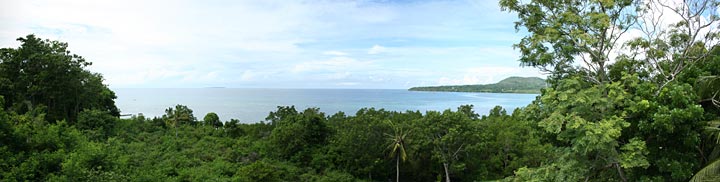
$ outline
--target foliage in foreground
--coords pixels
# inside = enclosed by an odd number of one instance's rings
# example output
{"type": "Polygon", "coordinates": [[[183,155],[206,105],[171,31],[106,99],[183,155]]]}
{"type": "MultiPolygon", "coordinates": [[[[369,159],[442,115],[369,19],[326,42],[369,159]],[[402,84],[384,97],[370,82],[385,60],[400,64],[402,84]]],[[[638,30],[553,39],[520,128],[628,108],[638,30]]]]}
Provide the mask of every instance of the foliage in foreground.
{"type": "Polygon", "coordinates": [[[493,179],[501,179],[521,167],[537,167],[547,158],[549,145],[542,143],[531,123],[507,114],[502,108],[495,108],[490,116],[480,118],[469,106],[461,106],[457,111],[399,112],[371,108],[360,110],[352,116],[341,113],[326,115],[314,107],[299,111],[292,107],[279,107],[266,118],[267,123],[246,124],[234,119],[223,124],[215,113],[209,113],[199,121],[188,106],[178,105],[167,108],[165,116],[153,118],[134,116],[129,119],[118,119],[119,112],[114,104],[114,93],[102,84],[102,76],[83,69],[90,63],[66,50],[67,44],[55,41],[43,40],[30,35],[19,39],[23,44],[18,48],[7,48],[0,50],[0,120],[0,180],[5,181],[298,181],[385,181],[397,179],[417,181],[493,179]],[[391,149],[393,131],[408,131],[401,134],[401,149],[393,152],[401,155],[404,160],[396,160],[391,149]]]}
{"type": "Polygon", "coordinates": [[[662,25],[642,15],[667,7],[666,1],[557,1],[537,0],[529,1],[501,0],[502,9],[518,13],[517,27],[526,29],[530,33],[514,46],[522,53],[520,61],[523,65],[536,67],[549,73],[548,87],[530,104],[509,114],[497,106],[486,117],[474,113],[471,106],[461,106],[456,110],[419,112],[415,111],[398,112],[379,109],[362,109],[350,117],[343,112],[327,115],[315,107],[299,111],[292,107],[279,107],[266,118],[267,123],[244,124],[237,120],[221,123],[215,114],[208,114],[200,122],[188,107],[181,105],[168,108],[164,117],[120,119],[113,102],[114,94],[102,84],[102,76],[83,70],[87,63],[78,56],[69,54],[64,43],[38,39],[31,35],[20,39],[22,47],[0,49],[0,176],[3,181],[376,181],[406,180],[411,181],[465,181],[488,180],[527,181],[659,181],[712,180],[718,176],[717,166],[720,155],[718,124],[720,109],[717,78],[720,73],[720,49],[713,43],[720,37],[710,24],[718,21],[717,1],[703,0],[684,2],[671,11],[685,19],[626,42],[617,42],[629,28],[646,25],[662,25]],[[629,51],[611,58],[610,53],[621,47],[629,51]]]}
{"type": "Polygon", "coordinates": [[[545,157],[545,146],[532,134],[530,125],[524,124],[498,107],[493,115],[480,119],[466,105],[463,111],[428,112],[424,115],[418,112],[399,112],[370,109],[362,109],[354,116],[346,116],[342,113],[326,116],[313,107],[298,113],[293,107],[281,107],[270,115],[278,114],[275,122],[250,124],[233,123],[219,128],[195,120],[175,126],[170,125],[161,118],[134,117],[130,119],[117,119],[106,113],[91,111],[81,115],[93,115],[98,117],[92,118],[82,117],[78,123],[93,123],[94,127],[71,125],[63,121],[52,123],[45,122],[41,112],[20,114],[1,111],[4,139],[2,149],[2,180],[9,181],[39,180],[60,181],[201,181],[209,180],[222,181],[387,181],[395,178],[396,162],[386,147],[391,143],[385,134],[392,134],[393,125],[415,131],[407,135],[405,146],[406,160],[400,162],[400,180],[432,181],[450,173],[449,178],[454,180],[469,179],[498,179],[511,174],[515,169],[525,166],[537,166],[545,157]],[[505,127],[510,123],[517,123],[511,127],[505,127]]]}

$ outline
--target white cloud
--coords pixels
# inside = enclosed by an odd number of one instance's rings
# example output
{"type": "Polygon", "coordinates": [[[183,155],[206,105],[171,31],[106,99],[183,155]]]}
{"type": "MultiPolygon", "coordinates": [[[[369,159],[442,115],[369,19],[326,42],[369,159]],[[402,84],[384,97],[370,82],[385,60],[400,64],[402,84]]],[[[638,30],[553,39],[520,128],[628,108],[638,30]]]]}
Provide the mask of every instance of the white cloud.
{"type": "MultiPolygon", "coordinates": [[[[242,82],[256,82],[260,83],[265,82],[271,82],[275,80],[281,79],[290,80],[295,79],[288,69],[283,67],[275,67],[272,69],[268,69],[246,70],[242,71],[242,73],[240,77],[242,82]]],[[[230,78],[231,81],[234,78],[230,78]]]]}
{"type": "Polygon", "coordinates": [[[243,72],[240,78],[243,81],[251,81],[255,79],[256,79],[259,74],[255,71],[251,70],[247,70],[243,72]]]}
{"type": "Polygon", "coordinates": [[[339,56],[347,56],[348,54],[344,52],[338,51],[327,51],[323,52],[324,55],[339,56]]]}
{"type": "Polygon", "coordinates": [[[387,48],[379,45],[375,45],[368,50],[368,54],[378,54],[382,53],[387,52],[387,48]]]}
{"type": "Polygon", "coordinates": [[[196,83],[206,81],[208,77],[203,75],[218,75],[220,70],[212,70],[205,68],[211,65],[222,70],[221,62],[212,58],[220,53],[232,51],[236,52],[241,51],[257,53],[262,52],[271,52],[275,54],[293,54],[299,51],[296,45],[304,39],[299,32],[316,24],[310,19],[316,14],[312,8],[300,2],[289,2],[277,3],[244,1],[240,2],[229,2],[218,4],[169,1],[88,1],[1,1],[0,6],[4,11],[0,15],[0,39],[0,47],[16,47],[15,38],[30,33],[34,33],[43,38],[55,39],[69,43],[72,52],[83,56],[93,63],[92,70],[103,73],[111,86],[126,86],[148,84],[157,81],[172,79],[196,83]]]}
{"type": "Polygon", "coordinates": [[[359,61],[352,58],[346,57],[335,57],[330,59],[321,61],[312,61],[300,63],[295,65],[291,71],[295,73],[304,72],[327,71],[331,71],[336,72],[346,70],[354,70],[363,69],[368,67],[372,65],[372,62],[368,61],[359,61]]]}
{"type": "MultiPolygon", "coordinates": [[[[673,24],[683,21],[683,17],[673,10],[688,11],[688,5],[685,1],[679,0],[646,0],[642,2],[647,4],[649,8],[647,12],[639,15],[638,22],[635,26],[631,27],[626,33],[622,35],[618,41],[618,43],[610,54],[610,63],[613,63],[616,56],[624,54],[631,54],[631,51],[626,47],[621,46],[626,42],[636,38],[651,39],[668,39],[673,28],[673,24]]],[[[714,24],[704,28],[699,31],[696,40],[699,41],[706,38],[705,35],[709,32],[717,32],[720,22],[715,22],[714,24]]],[[[717,15],[717,11],[713,12],[713,9],[718,10],[716,6],[709,9],[699,17],[699,22],[703,24],[708,21],[708,17],[712,14],[717,15]]],[[[641,52],[635,57],[641,59],[646,56],[641,52]]],[[[706,45],[710,46],[715,45],[715,42],[711,42],[706,45]]],[[[686,31],[686,28],[681,28],[680,31],[686,31]]],[[[587,67],[584,63],[582,65],[587,67]]],[[[698,27],[696,24],[694,27],[698,27]]]]}
{"type": "Polygon", "coordinates": [[[356,82],[341,82],[337,83],[337,85],[342,86],[353,86],[360,85],[360,83],[356,82]]]}
{"type": "Polygon", "coordinates": [[[489,66],[487,67],[478,67],[465,69],[462,74],[455,77],[442,77],[438,79],[437,84],[440,85],[461,85],[480,84],[484,84],[495,83],[503,79],[511,76],[532,77],[539,77],[544,78],[545,76],[541,74],[534,68],[506,67],[501,67],[489,66]]]}
{"type": "Polygon", "coordinates": [[[243,87],[248,83],[302,87],[303,80],[318,79],[333,80],[319,83],[315,87],[354,86],[367,86],[385,88],[397,88],[409,83],[432,82],[440,75],[452,77],[453,70],[459,67],[475,67],[485,65],[515,65],[515,54],[509,46],[515,41],[510,33],[494,34],[478,30],[476,24],[491,27],[504,27],[499,22],[504,21],[512,30],[512,19],[504,19],[513,15],[497,15],[495,2],[478,1],[471,7],[464,1],[436,1],[411,3],[364,1],[287,1],[281,0],[204,2],[163,0],[157,1],[52,0],[20,1],[0,0],[0,47],[17,47],[16,38],[32,33],[44,38],[68,42],[70,50],[92,62],[91,70],[102,73],[111,87],[195,87],[210,84],[224,84],[229,87],[243,87]],[[486,15],[495,17],[487,20],[486,15]],[[497,41],[473,43],[477,41],[497,41]],[[499,45],[505,48],[492,48],[499,45]]]}

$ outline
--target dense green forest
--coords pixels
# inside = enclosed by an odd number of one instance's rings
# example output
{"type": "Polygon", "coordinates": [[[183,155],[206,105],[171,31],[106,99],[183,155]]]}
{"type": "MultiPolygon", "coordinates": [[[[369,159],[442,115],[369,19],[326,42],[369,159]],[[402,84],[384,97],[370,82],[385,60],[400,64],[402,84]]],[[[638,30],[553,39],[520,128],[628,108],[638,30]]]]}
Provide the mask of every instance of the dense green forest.
{"type": "Polygon", "coordinates": [[[519,181],[720,181],[720,48],[716,47],[717,31],[707,31],[718,20],[715,1],[693,1],[675,11],[682,21],[622,44],[616,41],[630,27],[659,25],[637,17],[661,6],[655,1],[549,1],[537,0],[524,3],[513,0],[500,0],[501,8],[518,14],[517,29],[523,28],[529,32],[515,47],[521,52],[521,65],[534,67],[548,72],[547,86],[531,104],[510,113],[498,106],[482,117],[469,106],[460,106],[455,110],[419,112],[415,111],[398,112],[372,108],[362,109],[354,113],[321,113],[318,108],[297,109],[292,106],[281,106],[269,112],[266,122],[247,124],[234,119],[223,123],[214,112],[200,118],[193,115],[192,109],[182,105],[170,106],[162,117],[146,118],[142,115],[122,120],[114,103],[115,95],[103,82],[102,75],[85,70],[91,63],[70,52],[66,43],[41,39],[32,35],[17,39],[21,44],[18,48],[0,48],[0,181],[471,181],[494,180],[519,181]],[[611,59],[610,53],[618,46],[629,50],[611,59]]]}
{"type": "Polygon", "coordinates": [[[452,92],[478,92],[501,93],[540,93],[541,89],[547,87],[545,80],[535,77],[509,77],[502,80],[497,83],[492,84],[466,85],[438,86],[417,87],[413,87],[408,90],[412,91],[429,91],[452,92]]]}

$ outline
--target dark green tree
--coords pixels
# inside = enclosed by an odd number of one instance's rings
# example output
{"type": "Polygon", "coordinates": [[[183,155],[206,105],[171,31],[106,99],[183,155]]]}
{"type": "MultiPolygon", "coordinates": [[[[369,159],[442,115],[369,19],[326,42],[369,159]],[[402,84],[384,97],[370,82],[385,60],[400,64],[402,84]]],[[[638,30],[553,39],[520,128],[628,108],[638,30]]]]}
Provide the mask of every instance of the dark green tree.
{"type": "Polygon", "coordinates": [[[473,116],[471,107],[458,107],[459,111],[465,109],[461,112],[454,112],[447,110],[441,113],[437,112],[428,111],[424,119],[416,122],[421,122],[425,127],[419,128],[426,136],[432,147],[431,152],[432,158],[442,164],[443,175],[446,182],[450,181],[455,172],[466,170],[465,163],[465,159],[467,148],[479,142],[481,132],[474,126],[478,126],[472,123],[470,116],[473,116]]]}
{"type": "Polygon", "coordinates": [[[327,143],[327,138],[330,132],[325,123],[324,113],[320,112],[318,108],[309,108],[298,114],[293,107],[279,107],[277,112],[272,112],[269,116],[282,116],[277,118],[270,124],[275,126],[269,138],[269,147],[267,150],[270,154],[280,159],[287,160],[302,166],[309,166],[314,159],[313,155],[320,148],[327,143]]]}
{"type": "Polygon", "coordinates": [[[377,110],[372,108],[368,109],[364,108],[356,112],[355,116],[333,115],[329,120],[329,125],[334,134],[330,136],[328,147],[328,152],[338,168],[349,172],[359,178],[366,178],[371,181],[375,181],[390,177],[392,172],[387,169],[393,162],[387,161],[386,149],[387,142],[385,133],[392,133],[391,127],[385,122],[392,113],[382,110],[377,110]]]}
{"type": "Polygon", "coordinates": [[[218,128],[223,126],[223,124],[220,120],[217,114],[213,112],[209,112],[211,113],[207,113],[203,119],[203,121],[204,125],[211,126],[218,128]]]}
{"type": "Polygon", "coordinates": [[[184,105],[179,105],[179,104],[174,107],[170,107],[165,110],[166,114],[162,117],[168,125],[172,126],[175,130],[175,137],[177,137],[177,127],[180,125],[186,125],[195,124],[196,120],[196,119],[193,114],[193,111],[186,106],[184,105]]]}
{"type": "Polygon", "coordinates": [[[0,48],[0,95],[4,95],[6,102],[3,107],[20,113],[24,113],[40,105],[46,106],[47,121],[68,120],[71,124],[76,120],[79,112],[85,109],[95,109],[105,111],[115,116],[119,116],[119,111],[114,104],[115,94],[102,83],[102,76],[84,69],[92,63],[86,61],[83,57],[70,53],[67,43],[57,41],[43,40],[31,34],[25,37],[16,39],[22,44],[17,48],[0,48]]]}
{"type": "Polygon", "coordinates": [[[237,137],[241,136],[245,134],[244,130],[242,129],[240,125],[241,125],[240,121],[236,119],[231,119],[231,120],[223,125],[224,128],[227,135],[234,138],[237,137]]]}
{"type": "Polygon", "coordinates": [[[486,166],[487,173],[482,170],[477,173],[484,174],[483,179],[501,179],[505,177],[513,175],[513,172],[523,167],[538,167],[551,157],[552,149],[550,144],[542,142],[539,136],[540,131],[532,127],[533,123],[522,119],[523,110],[519,109],[514,111],[512,116],[507,114],[506,110],[499,106],[496,106],[485,116],[479,121],[482,136],[481,141],[472,146],[467,147],[468,153],[477,158],[471,162],[466,162],[468,166],[475,165],[481,165],[486,166]]]}
{"type": "Polygon", "coordinates": [[[87,131],[93,133],[92,138],[105,138],[109,136],[114,128],[118,118],[112,115],[106,111],[97,110],[93,109],[94,110],[85,110],[79,113],[78,120],[75,125],[78,129],[87,131]]]}

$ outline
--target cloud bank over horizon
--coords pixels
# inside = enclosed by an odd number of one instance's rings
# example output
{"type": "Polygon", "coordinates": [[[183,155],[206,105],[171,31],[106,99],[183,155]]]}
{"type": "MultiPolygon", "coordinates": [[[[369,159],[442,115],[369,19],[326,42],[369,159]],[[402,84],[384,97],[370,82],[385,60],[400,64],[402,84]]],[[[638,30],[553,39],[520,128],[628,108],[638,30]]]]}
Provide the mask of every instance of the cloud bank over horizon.
{"type": "Polygon", "coordinates": [[[519,67],[519,53],[511,47],[524,35],[514,30],[515,15],[501,11],[496,2],[480,0],[432,1],[283,1],[276,0],[254,1],[147,1],[131,0],[127,1],[83,0],[79,1],[49,0],[15,1],[0,0],[0,47],[19,47],[15,39],[32,33],[44,38],[68,42],[70,50],[92,62],[91,70],[103,74],[111,88],[187,88],[210,87],[257,88],[404,88],[429,85],[468,84],[494,83],[508,76],[545,76],[535,69],[519,67]]]}

